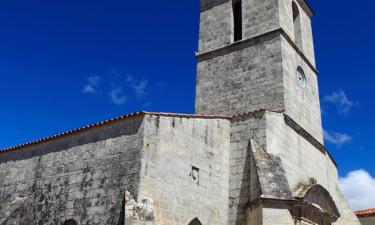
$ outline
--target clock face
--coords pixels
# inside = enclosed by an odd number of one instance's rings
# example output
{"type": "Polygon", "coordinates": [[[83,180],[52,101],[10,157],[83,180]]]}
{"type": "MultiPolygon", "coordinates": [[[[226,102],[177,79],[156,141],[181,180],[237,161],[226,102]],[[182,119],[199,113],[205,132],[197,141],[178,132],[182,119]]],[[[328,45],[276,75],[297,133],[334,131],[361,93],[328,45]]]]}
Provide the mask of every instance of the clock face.
{"type": "Polygon", "coordinates": [[[302,69],[300,68],[298,68],[297,71],[296,76],[297,74],[297,79],[300,86],[304,88],[306,87],[306,77],[302,69]]]}

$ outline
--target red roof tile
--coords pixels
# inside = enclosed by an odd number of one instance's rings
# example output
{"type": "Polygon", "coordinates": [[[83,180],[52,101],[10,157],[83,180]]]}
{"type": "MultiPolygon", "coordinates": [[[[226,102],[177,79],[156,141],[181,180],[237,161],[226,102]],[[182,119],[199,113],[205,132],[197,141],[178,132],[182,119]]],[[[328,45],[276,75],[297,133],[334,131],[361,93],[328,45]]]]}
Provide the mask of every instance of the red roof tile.
{"type": "Polygon", "coordinates": [[[364,217],[371,216],[375,216],[375,208],[373,209],[369,209],[357,211],[354,213],[359,217],[364,217]]]}

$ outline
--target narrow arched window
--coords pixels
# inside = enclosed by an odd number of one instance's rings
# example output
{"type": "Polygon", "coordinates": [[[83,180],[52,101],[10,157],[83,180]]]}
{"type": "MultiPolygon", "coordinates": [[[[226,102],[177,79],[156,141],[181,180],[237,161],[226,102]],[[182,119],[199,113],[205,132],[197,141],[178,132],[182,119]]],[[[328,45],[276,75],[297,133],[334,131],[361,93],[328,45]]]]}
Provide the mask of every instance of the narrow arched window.
{"type": "Polygon", "coordinates": [[[62,224],[65,225],[78,225],[76,221],[72,219],[70,219],[66,221],[62,224]]]}
{"type": "Polygon", "coordinates": [[[190,225],[202,225],[200,221],[196,218],[197,219],[195,219],[188,224],[190,225]]]}
{"type": "Polygon", "coordinates": [[[234,36],[234,42],[242,40],[242,0],[232,0],[233,14],[234,24],[234,28],[233,32],[234,36]]]}
{"type": "Polygon", "coordinates": [[[296,77],[299,84],[302,88],[305,88],[307,84],[306,77],[306,76],[302,68],[300,67],[298,67],[296,73],[296,77]]]}
{"type": "Polygon", "coordinates": [[[301,17],[300,12],[298,6],[294,1],[292,4],[293,17],[294,29],[295,43],[302,51],[302,38],[301,21],[301,17]]]}

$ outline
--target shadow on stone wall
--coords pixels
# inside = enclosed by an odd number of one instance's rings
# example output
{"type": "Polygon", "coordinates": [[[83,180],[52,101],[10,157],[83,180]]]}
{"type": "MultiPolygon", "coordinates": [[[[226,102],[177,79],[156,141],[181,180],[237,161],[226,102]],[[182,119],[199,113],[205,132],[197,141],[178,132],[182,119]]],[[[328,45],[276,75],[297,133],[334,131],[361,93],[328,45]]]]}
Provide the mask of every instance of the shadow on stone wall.
{"type": "Polygon", "coordinates": [[[234,224],[239,225],[246,225],[247,223],[246,213],[247,207],[250,197],[250,182],[251,162],[251,156],[250,151],[251,153],[251,147],[249,142],[249,146],[246,149],[246,155],[244,163],[244,167],[242,175],[242,179],[239,197],[239,201],[237,207],[236,219],[234,224]]]}
{"type": "Polygon", "coordinates": [[[88,130],[74,133],[61,137],[60,137],[26,147],[15,150],[4,152],[0,152],[0,163],[5,163],[11,161],[25,160],[30,158],[42,156],[50,153],[57,152],[80,146],[105,140],[126,135],[132,135],[137,134],[141,125],[143,121],[143,117],[139,117],[135,118],[129,118],[125,120],[115,122],[111,124],[106,125],[99,127],[92,128],[88,130]]]}
{"type": "Polygon", "coordinates": [[[140,163],[142,143],[142,131],[143,117],[137,117],[76,133],[14,151],[0,153],[0,165],[2,169],[0,173],[0,211],[6,208],[6,212],[11,212],[11,217],[7,216],[6,220],[12,220],[12,218],[19,218],[16,223],[5,223],[6,225],[11,224],[23,225],[30,224],[59,224],[64,220],[73,218],[80,224],[100,225],[105,224],[124,224],[124,198],[126,189],[136,196],[139,183],[140,163]],[[113,139],[106,144],[89,146],[68,151],[63,158],[58,154],[51,154],[77,147],[106,140],[113,139]],[[25,196],[30,199],[30,204],[22,203],[13,210],[13,202],[21,197],[25,196]],[[25,214],[31,216],[32,220],[26,219],[25,214]],[[115,139],[117,137],[124,137],[124,139],[115,139]],[[22,209],[27,207],[27,213],[22,209]],[[116,142],[120,140],[121,146],[116,142]]]}
{"type": "Polygon", "coordinates": [[[124,196],[122,200],[120,213],[118,223],[118,225],[124,225],[125,223],[125,193],[124,191],[124,196]]]}

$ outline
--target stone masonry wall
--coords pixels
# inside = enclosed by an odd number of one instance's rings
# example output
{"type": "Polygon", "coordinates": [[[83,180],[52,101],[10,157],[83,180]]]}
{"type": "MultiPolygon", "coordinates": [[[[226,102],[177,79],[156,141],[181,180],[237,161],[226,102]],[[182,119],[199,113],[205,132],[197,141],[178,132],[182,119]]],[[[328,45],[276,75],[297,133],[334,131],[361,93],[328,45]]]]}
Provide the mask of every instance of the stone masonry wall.
{"type": "Polygon", "coordinates": [[[279,22],[279,12],[277,0],[242,0],[243,4],[243,38],[245,39],[254,37],[259,35],[276,29],[280,27],[279,22]]]}
{"type": "Polygon", "coordinates": [[[37,224],[42,225],[56,225],[61,224],[68,219],[74,219],[81,225],[123,225],[123,209],[125,189],[129,190],[135,197],[138,189],[140,170],[140,151],[142,144],[142,117],[138,117],[92,129],[14,151],[0,153],[0,216],[9,215],[0,219],[0,225],[8,225],[12,224],[23,225],[37,224]]]}
{"type": "Polygon", "coordinates": [[[147,116],[145,120],[144,150],[144,156],[142,160],[141,180],[139,192],[139,199],[151,199],[155,207],[155,225],[186,225],[197,217],[204,224],[227,225],[228,214],[229,164],[230,132],[230,121],[223,119],[208,119],[152,116],[147,116]]]}
{"type": "Polygon", "coordinates": [[[252,111],[262,108],[271,109],[281,109],[284,105],[283,81],[280,34],[275,33],[253,41],[238,44],[212,54],[198,58],[197,81],[196,112],[210,114],[234,114],[252,111]]]}
{"type": "Polygon", "coordinates": [[[300,20],[302,39],[302,49],[300,49],[314,67],[315,65],[315,53],[314,48],[313,33],[312,28],[311,19],[298,3],[298,0],[279,0],[279,16],[280,26],[288,35],[292,40],[295,40],[294,25],[293,21],[292,2],[294,1],[297,5],[299,9],[300,15],[300,20]]]}
{"type": "Polygon", "coordinates": [[[230,44],[233,40],[233,19],[232,2],[229,0],[201,0],[200,28],[199,37],[199,53],[207,52],[230,44]]]}
{"type": "Polygon", "coordinates": [[[285,94],[285,109],[288,115],[292,117],[295,120],[305,129],[318,140],[323,144],[323,136],[321,115],[320,102],[318,83],[318,76],[307,64],[289,43],[282,37],[282,60],[284,78],[285,94]],[[296,76],[298,66],[302,68],[306,77],[306,87],[301,87],[296,76]]]}
{"type": "Polygon", "coordinates": [[[255,166],[251,160],[251,152],[250,139],[256,140],[260,145],[264,146],[266,142],[265,130],[266,126],[266,122],[263,118],[263,113],[259,113],[254,115],[252,114],[233,119],[231,123],[231,139],[230,162],[230,180],[229,195],[230,199],[229,218],[229,225],[248,225],[247,216],[247,205],[251,199],[255,199],[259,197],[261,193],[256,186],[250,185],[258,181],[251,182],[251,179],[256,178],[255,166]]]}
{"type": "Polygon", "coordinates": [[[298,196],[297,192],[302,185],[309,184],[309,179],[314,178],[318,184],[322,186],[329,191],[333,198],[341,215],[336,224],[341,225],[359,225],[358,220],[350,208],[347,202],[338,188],[338,173],[335,165],[327,154],[323,153],[315,147],[308,141],[293,129],[286,124],[282,113],[266,112],[266,149],[268,153],[279,156],[284,167],[288,183],[294,196],[298,196]]]}

